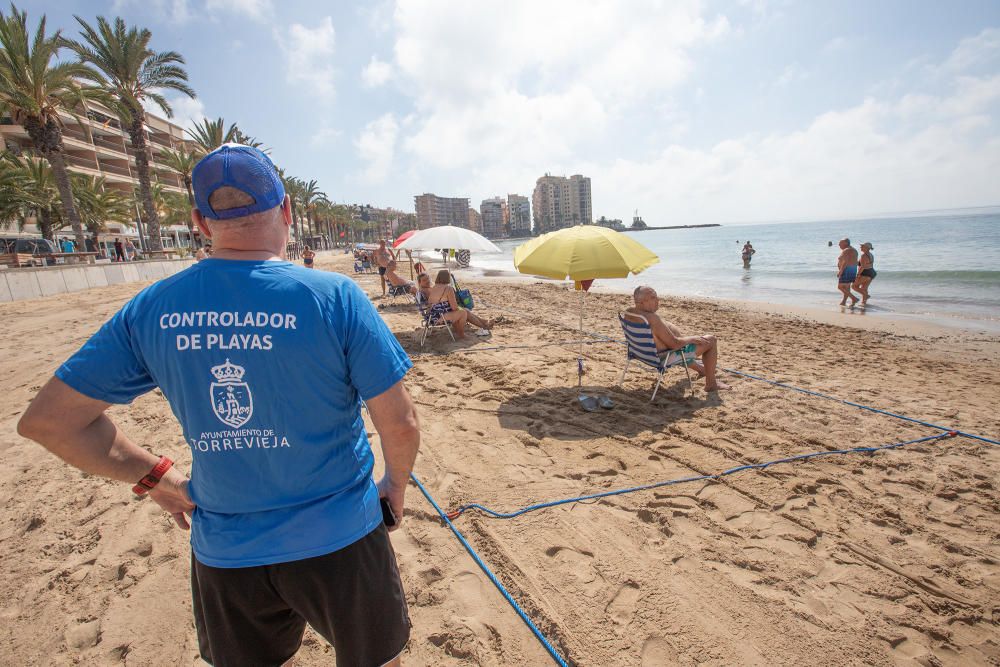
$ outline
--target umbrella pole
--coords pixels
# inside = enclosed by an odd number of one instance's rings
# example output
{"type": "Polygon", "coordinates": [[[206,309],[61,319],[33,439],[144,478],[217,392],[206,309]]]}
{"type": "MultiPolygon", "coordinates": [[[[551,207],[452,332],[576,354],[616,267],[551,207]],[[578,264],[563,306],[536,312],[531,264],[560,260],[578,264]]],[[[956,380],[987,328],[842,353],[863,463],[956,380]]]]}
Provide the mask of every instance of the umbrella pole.
{"type": "Polygon", "coordinates": [[[584,320],[584,314],[587,291],[582,289],[581,294],[581,305],[579,325],[580,325],[580,341],[578,357],[578,393],[582,388],[582,378],[584,370],[583,365],[583,334],[584,330],[583,326],[584,320]]]}

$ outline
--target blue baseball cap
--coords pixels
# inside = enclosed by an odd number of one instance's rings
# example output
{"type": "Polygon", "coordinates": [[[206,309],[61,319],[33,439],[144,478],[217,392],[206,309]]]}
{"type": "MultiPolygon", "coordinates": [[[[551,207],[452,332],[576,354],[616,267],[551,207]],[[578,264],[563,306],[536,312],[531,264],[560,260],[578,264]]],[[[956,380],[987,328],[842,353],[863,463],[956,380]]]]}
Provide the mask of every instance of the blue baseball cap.
{"type": "Polygon", "coordinates": [[[255,148],[237,143],[227,143],[209,153],[198,162],[192,172],[192,183],[196,206],[204,217],[221,220],[247,216],[256,213],[269,210],[281,204],[285,196],[285,190],[276,168],[266,154],[255,148]],[[211,196],[218,188],[224,186],[232,187],[249,195],[255,201],[251,205],[218,211],[213,210],[209,202],[211,196]]]}

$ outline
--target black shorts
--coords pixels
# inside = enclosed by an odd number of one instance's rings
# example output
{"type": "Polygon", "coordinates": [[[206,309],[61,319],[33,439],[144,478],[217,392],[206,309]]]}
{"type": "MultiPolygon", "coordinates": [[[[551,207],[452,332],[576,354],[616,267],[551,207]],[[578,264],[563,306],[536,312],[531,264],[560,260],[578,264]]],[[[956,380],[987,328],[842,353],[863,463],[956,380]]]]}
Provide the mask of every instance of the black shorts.
{"type": "Polygon", "coordinates": [[[380,276],[384,276],[386,272],[386,267],[379,267],[378,270],[378,272],[380,276]]]}
{"type": "Polygon", "coordinates": [[[384,525],[355,543],[327,555],[279,564],[240,568],[215,568],[200,563],[193,556],[191,573],[194,613],[201,657],[215,667],[279,666],[293,656],[299,649],[307,622],[335,648],[337,666],[378,667],[401,653],[409,637],[410,623],[404,594],[393,550],[384,525]]]}

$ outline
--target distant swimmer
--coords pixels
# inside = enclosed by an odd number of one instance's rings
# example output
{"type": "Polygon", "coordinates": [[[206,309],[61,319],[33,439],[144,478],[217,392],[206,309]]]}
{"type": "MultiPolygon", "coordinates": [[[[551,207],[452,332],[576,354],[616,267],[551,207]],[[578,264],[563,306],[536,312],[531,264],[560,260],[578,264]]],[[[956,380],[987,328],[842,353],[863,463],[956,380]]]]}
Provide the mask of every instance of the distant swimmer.
{"type": "Polygon", "coordinates": [[[857,275],[858,253],[856,249],[851,246],[850,238],[844,238],[838,243],[842,251],[838,258],[838,265],[837,269],[838,281],[838,288],[844,296],[840,304],[840,306],[847,306],[847,300],[851,298],[851,308],[857,303],[858,299],[851,291],[851,286],[857,275]]]}
{"type": "Polygon", "coordinates": [[[828,247],[832,247],[833,246],[833,242],[832,241],[828,241],[828,247]]]}
{"type": "Polygon", "coordinates": [[[742,256],[743,264],[744,268],[750,268],[751,260],[753,255],[756,252],[749,240],[748,240],[743,247],[742,252],[742,256]]]}
{"type": "Polygon", "coordinates": [[[869,242],[861,244],[860,248],[862,252],[858,262],[859,274],[854,284],[854,289],[862,295],[861,303],[862,307],[866,306],[869,296],[868,287],[877,274],[874,268],[874,257],[872,253],[873,245],[869,242]]]}

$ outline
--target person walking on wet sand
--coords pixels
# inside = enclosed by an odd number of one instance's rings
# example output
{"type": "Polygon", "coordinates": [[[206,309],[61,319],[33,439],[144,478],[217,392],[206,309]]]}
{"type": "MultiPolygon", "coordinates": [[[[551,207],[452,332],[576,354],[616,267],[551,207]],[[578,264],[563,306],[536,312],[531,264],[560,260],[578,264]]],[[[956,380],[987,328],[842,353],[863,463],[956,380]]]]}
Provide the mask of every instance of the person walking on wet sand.
{"type": "MultiPolygon", "coordinates": [[[[148,496],[191,534],[191,581],[194,621],[201,659],[216,667],[288,664],[301,646],[307,623],[334,646],[337,666],[396,666],[411,633],[406,600],[389,535],[403,520],[406,488],[420,442],[419,419],[402,379],[413,365],[360,286],[343,274],[309,270],[283,259],[292,222],[291,203],[276,169],[264,152],[229,142],[204,157],[193,169],[194,223],[213,241],[214,255],[142,290],[56,371],[21,416],[17,430],[84,472],[132,484],[138,498],[148,496]],[[192,456],[192,477],[130,438],[105,412],[113,404],[125,404],[158,387],[174,412],[192,456]],[[386,473],[377,481],[373,478],[374,458],[361,411],[365,404],[381,446],[386,473]]],[[[146,616],[167,618],[181,611],[155,600],[163,591],[149,590],[142,597],[146,616]]],[[[172,445],[174,438],[162,433],[148,439],[148,446],[172,445]]],[[[76,476],[76,485],[94,484],[94,480],[76,476]]],[[[149,624],[136,620],[137,637],[149,624]]],[[[181,582],[162,580],[174,591],[181,582]]]]}
{"type": "Polygon", "coordinates": [[[304,247],[302,254],[303,263],[305,267],[310,269],[314,268],[314,259],[316,254],[308,245],[304,247]]]}
{"type": "Polygon", "coordinates": [[[841,306],[847,306],[847,299],[851,299],[851,308],[858,302],[858,298],[851,291],[851,287],[857,277],[858,257],[858,251],[852,246],[849,238],[840,239],[839,245],[841,252],[838,258],[837,274],[838,278],[838,288],[844,297],[840,303],[841,306]]]}
{"type": "Polygon", "coordinates": [[[860,247],[862,252],[858,262],[859,273],[853,287],[858,293],[862,295],[861,304],[865,308],[870,295],[868,290],[869,286],[877,274],[874,268],[874,258],[872,254],[873,246],[870,242],[862,243],[860,247]]]}
{"type": "Polygon", "coordinates": [[[656,313],[659,306],[658,296],[654,289],[645,285],[636,288],[633,295],[635,306],[625,311],[626,315],[631,314],[640,315],[649,323],[659,354],[663,355],[690,344],[695,344],[695,355],[702,358],[702,363],[692,363],[690,367],[703,376],[706,382],[705,387],[708,393],[731,388],[717,379],[716,374],[718,359],[718,340],[714,335],[684,336],[676,326],[661,319],[656,313]]]}

